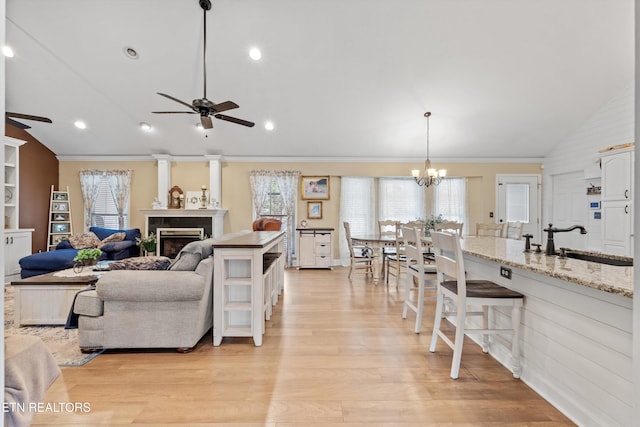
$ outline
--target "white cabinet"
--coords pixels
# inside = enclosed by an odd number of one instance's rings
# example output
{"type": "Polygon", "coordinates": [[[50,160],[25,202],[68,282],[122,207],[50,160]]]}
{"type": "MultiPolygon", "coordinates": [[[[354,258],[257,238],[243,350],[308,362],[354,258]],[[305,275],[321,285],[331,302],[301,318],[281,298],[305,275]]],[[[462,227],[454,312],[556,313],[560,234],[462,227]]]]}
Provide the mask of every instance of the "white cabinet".
{"type": "Polygon", "coordinates": [[[618,255],[633,256],[633,216],[632,212],[633,202],[634,149],[626,149],[603,155],[601,160],[602,170],[602,185],[601,202],[602,220],[603,252],[618,255]]]}
{"type": "Polygon", "coordinates": [[[297,235],[298,268],[331,268],[333,256],[333,228],[296,228],[297,235]]]}
{"type": "Polygon", "coordinates": [[[5,257],[5,276],[15,275],[20,273],[20,267],[18,261],[23,257],[31,255],[32,251],[32,229],[24,229],[22,230],[6,230],[4,235],[5,243],[4,251],[5,257]]]}
{"type": "Polygon", "coordinates": [[[628,201],[610,201],[602,203],[603,246],[603,252],[609,254],[629,256],[632,252],[631,244],[632,242],[632,204],[628,201]]]}
{"type": "Polygon", "coordinates": [[[625,151],[603,156],[601,160],[602,174],[602,184],[601,201],[607,201],[612,200],[616,201],[621,200],[632,200],[633,166],[633,151],[625,151]]]}

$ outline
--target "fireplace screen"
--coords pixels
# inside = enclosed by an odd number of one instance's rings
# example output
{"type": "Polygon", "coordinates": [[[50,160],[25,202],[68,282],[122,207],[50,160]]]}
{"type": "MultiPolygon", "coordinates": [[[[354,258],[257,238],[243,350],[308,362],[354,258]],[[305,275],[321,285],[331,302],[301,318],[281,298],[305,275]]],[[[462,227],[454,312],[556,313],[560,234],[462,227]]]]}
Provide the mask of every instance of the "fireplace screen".
{"type": "Polygon", "coordinates": [[[176,257],[180,250],[187,244],[191,242],[203,239],[204,235],[204,228],[159,228],[156,230],[158,238],[158,243],[157,247],[158,255],[168,257],[172,259],[176,257]]]}

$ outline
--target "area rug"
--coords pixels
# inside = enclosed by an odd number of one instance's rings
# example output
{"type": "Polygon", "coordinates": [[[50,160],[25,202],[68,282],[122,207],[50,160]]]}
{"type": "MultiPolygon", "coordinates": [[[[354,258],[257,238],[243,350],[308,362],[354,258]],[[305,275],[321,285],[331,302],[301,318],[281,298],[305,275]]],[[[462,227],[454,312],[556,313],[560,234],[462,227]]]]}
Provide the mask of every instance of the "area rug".
{"type": "Polygon", "coordinates": [[[84,354],[80,351],[78,343],[78,329],[65,329],[64,326],[29,326],[17,327],[14,323],[14,304],[13,289],[9,286],[5,286],[4,324],[5,330],[5,336],[16,335],[34,335],[40,337],[54,357],[59,366],[81,366],[99,355],[102,352],[97,352],[89,354],[84,354]]]}

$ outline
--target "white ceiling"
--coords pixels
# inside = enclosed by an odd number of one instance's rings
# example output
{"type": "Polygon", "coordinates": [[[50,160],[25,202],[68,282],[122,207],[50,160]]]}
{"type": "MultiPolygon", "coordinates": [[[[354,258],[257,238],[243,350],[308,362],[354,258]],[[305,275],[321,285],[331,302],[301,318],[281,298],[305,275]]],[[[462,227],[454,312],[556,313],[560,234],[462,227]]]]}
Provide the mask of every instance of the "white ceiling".
{"type": "Polygon", "coordinates": [[[150,111],[183,109],[180,105],[156,94],[161,91],[188,102],[203,95],[202,67],[202,10],[196,0],[7,0],[6,40],[17,54],[6,62],[6,111],[47,116],[54,124],[21,121],[32,126],[31,133],[59,156],[161,154],[182,155],[356,157],[388,159],[425,158],[425,111],[431,111],[431,158],[514,157],[542,157],[634,79],[634,1],[628,0],[215,0],[207,18],[207,97],[217,103],[231,99],[241,107],[224,113],[257,123],[253,129],[215,119],[207,138],[195,128],[198,115],[155,115],[150,111]],[[260,47],[264,58],[257,62],[248,58],[249,47],[260,47]],[[137,60],[128,59],[122,51],[128,45],[140,52],[137,60]],[[150,122],[155,131],[146,135],[138,127],[139,122],[150,122]],[[72,125],[80,118],[89,126],[82,132],[72,125]],[[277,128],[270,132],[263,127],[266,120],[272,120],[277,128]]]}

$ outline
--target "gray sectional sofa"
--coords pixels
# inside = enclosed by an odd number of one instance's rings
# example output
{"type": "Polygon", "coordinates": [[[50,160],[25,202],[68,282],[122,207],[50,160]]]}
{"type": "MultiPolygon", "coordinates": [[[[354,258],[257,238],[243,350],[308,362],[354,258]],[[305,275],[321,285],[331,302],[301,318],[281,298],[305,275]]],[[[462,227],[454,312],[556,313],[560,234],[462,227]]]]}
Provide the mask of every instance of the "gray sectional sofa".
{"type": "Polygon", "coordinates": [[[167,270],[118,270],[105,273],[98,281],[95,290],[78,293],[73,310],[78,315],[79,343],[82,351],[87,352],[102,349],[133,348],[175,348],[181,351],[190,351],[212,326],[213,277],[212,238],[190,243],[184,247],[167,270]]]}

